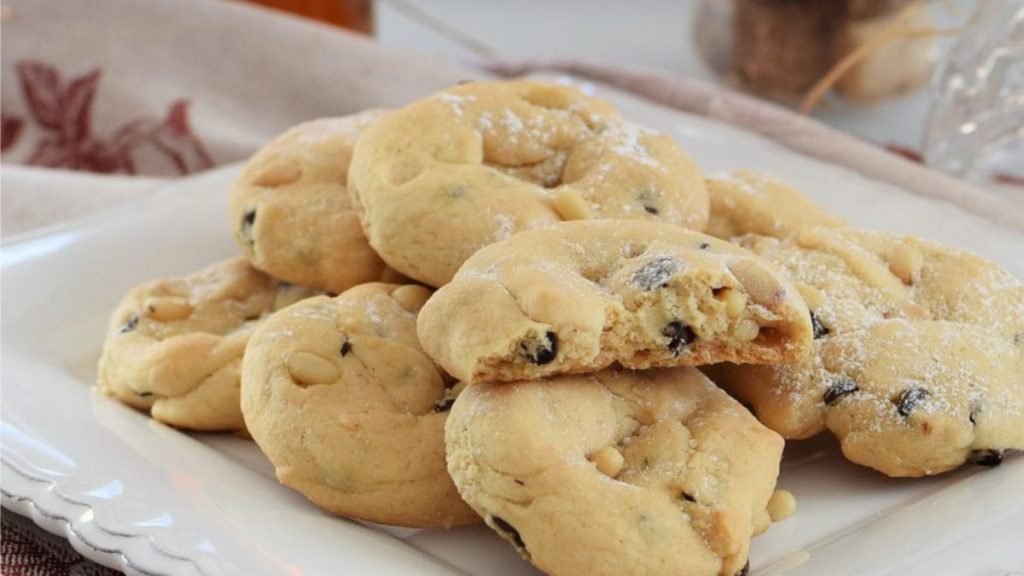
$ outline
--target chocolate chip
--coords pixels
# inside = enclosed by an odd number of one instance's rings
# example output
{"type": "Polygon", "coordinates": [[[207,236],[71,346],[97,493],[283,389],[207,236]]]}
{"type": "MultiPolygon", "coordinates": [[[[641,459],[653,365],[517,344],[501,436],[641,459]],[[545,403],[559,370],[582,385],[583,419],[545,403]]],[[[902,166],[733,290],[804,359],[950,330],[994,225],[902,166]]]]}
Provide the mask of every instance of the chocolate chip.
{"type": "Polygon", "coordinates": [[[520,486],[525,486],[525,482],[522,480],[518,479],[514,479],[515,483],[520,486]]]}
{"type": "Polygon", "coordinates": [[[549,363],[554,360],[557,354],[558,344],[557,334],[549,330],[545,335],[545,341],[540,341],[524,342],[520,344],[520,353],[536,365],[541,365],[549,363]]]}
{"type": "Polygon", "coordinates": [[[737,576],[747,576],[749,572],[750,566],[750,564],[749,559],[747,562],[741,570],[734,575],[737,576]]]}
{"type": "Polygon", "coordinates": [[[139,320],[139,315],[133,314],[124,325],[123,324],[119,331],[121,334],[133,331],[137,328],[140,318],[139,320]]]}
{"type": "Polygon", "coordinates": [[[695,498],[689,494],[685,492],[681,492],[680,496],[686,501],[689,502],[696,502],[695,498]]]}
{"type": "Polygon", "coordinates": [[[254,224],[256,216],[256,209],[250,209],[245,212],[241,224],[241,232],[251,245],[255,242],[252,237],[252,228],[254,224]]]}
{"type": "Polygon", "coordinates": [[[656,205],[657,200],[660,198],[660,194],[657,189],[652,188],[643,192],[638,195],[637,199],[641,204],[646,212],[653,215],[659,214],[660,212],[656,205]]]}
{"type": "Polygon", "coordinates": [[[669,338],[668,348],[677,355],[681,352],[683,348],[691,343],[696,339],[696,335],[690,327],[677,320],[668,323],[662,331],[662,335],[669,338]]]}
{"type": "Polygon", "coordinates": [[[897,407],[898,413],[902,416],[906,417],[917,408],[917,406],[927,398],[929,392],[922,388],[914,388],[906,390],[902,393],[898,402],[897,407]]]}
{"type": "Polygon", "coordinates": [[[830,333],[831,331],[823,325],[819,317],[811,310],[810,316],[813,332],[813,338],[818,339],[830,333]]]}
{"type": "Polygon", "coordinates": [[[1000,465],[1003,460],[1003,452],[998,450],[990,449],[986,449],[984,450],[976,450],[971,453],[970,457],[970,461],[975,464],[986,467],[994,467],[1000,465]]]}
{"type": "Polygon", "coordinates": [[[649,261],[637,269],[633,274],[631,278],[631,283],[646,291],[652,290],[656,287],[665,288],[668,286],[668,281],[679,269],[681,264],[678,260],[668,257],[659,257],[649,261]]]}
{"type": "Polygon", "coordinates": [[[824,394],[823,400],[828,405],[832,405],[843,397],[859,390],[859,388],[853,380],[844,376],[838,376],[824,394]]]}
{"type": "Polygon", "coordinates": [[[349,339],[348,340],[347,336],[341,345],[340,349],[340,353],[342,357],[346,356],[352,349],[352,345],[349,339]]]}
{"type": "Polygon", "coordinates": [[[518,531],[513,526],[503,519],[497,516],[491,516],[491,520],[496,528],[510,536],[513,540],[516,546],[523,550],[527,549],[518,531]]]}
{"type": "Polygon", "coordinates": [[[708,242],[700,242],[697,246],[699,250],[706,250],[710,248],[711,244],[708,242]]]}
{"type": "Polygon", "coordinates": [[[438,401],[434,406],[433,411],[436,413],[445,412],[450,410],[455,401],[455,399],[449,396],[447,396],[438,401]]]}
{"type": "Polygon", "coordinates": [[[136,396],[141,397],[149,397],[153,395],[153,393],[151,392],[135,392],[136,396]]]}

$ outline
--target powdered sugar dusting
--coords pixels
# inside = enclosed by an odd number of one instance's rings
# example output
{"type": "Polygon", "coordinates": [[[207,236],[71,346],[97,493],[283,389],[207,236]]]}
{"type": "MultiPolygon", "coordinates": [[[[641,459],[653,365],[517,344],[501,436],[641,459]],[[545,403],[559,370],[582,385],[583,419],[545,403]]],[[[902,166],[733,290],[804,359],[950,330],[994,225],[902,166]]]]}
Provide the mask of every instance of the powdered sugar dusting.
{"type": "Polygon", "coordinates": [[[515,221],[509,216],[505,214],[496,214],[495,217],[498,227],[494,234],[494,241],[501,241],[510,238],[516,231],[515,221]]]}
{"type": "Polygon", "coordinates": [[[610,125],[601,135],[611,140],[611,150],[622,157],[660,171],[664,172],[665,168],[651,156],[650,152],[645,148],[641,142],[642,137],[655,134],[654,132],[627,122],[610,125]]]}
{"type": "Polygon", "coordinates": [[[743,179],[732,172],[719,172],[711,175],[711,179],[728,182],[733,185],[735,189],[751,196],[759,196],[764,194],[763,189],[769,183],[764,177],[757,173],[747,173],[743,179]],[[755,185],[750,184],[751,179],[755,185]]]}
{"type": "Polygon", "coordinates": [[[433,97],[436,98],[447,104],[457,118],[462,118],[464,115],[464,105],[467,103],[474,102],[477,100],[476,96],[470,95],[460,95],[442,92],[433,97]]]}
{"type": "Polygon", "coordinates": [[[477,268],[464,266],[459,270],[458,275],[459,277],[470,278],[489,281],[498,281],[498,276],[499,263],[490,263],[486,268],[477,268]]]}
{"type": "Polygon", "coordinates": [[[354,144],[357,137],[364,123],[360,122],[357,117],[340,117],[336,118],[327,118],[305,123],[296,128],[296,143],[304,147],[315,147],[331,139],[342,137],[354,144]]]}
{"type": "Polygon", "coordinates": [[[322,320],[333,320],[335,317],[335,312],[332,304],[326,303],[315,305],[309,305],[304,303],[303,305],[292,307],[289,311],[292,317],[308,318],[322,320]]]}
{"type": "Polygon", "coordinates": [[[371,299],[366,303],[365,310],[367,317],[376,329],[383,325],[383,320],[380,309],[376,300],[371,299]]]}
{"type": "MultiPolygon", "coordinates": [[[[969,253],[933,245],[915,239],[857,230],[819,229],[803,235],[803,240],[758,240],[752,244],[758,252],[781,265],[793,279],[818,290],[823,300],[808,299],[812,309],[828,332],[815,342],[813,355],[801,363],[774,368],[773,400],[758,409],[786,414],[790,431],[813,429],[829,410],[837,409],[867,412],[841,428],[841,440],[848,446],[879,441],[885,435],[896,433],[912,438],[917,434],[918,422],[926,418],[944,430],[932,434],[965,434],[976,430],[975,443],[988,437],[983,428],[1024,418],[1024,367],[1011,336],[1024,330],[1024,290],[1020,281],[1004,270],[969,253]],[[910,250],[922,256],[919,278],[904,284],[890,271],[890,257],[910,250]],[[841,392],[825,395],[841,383],[841,392]]],[[[877,466],[886,466],[886,457],[900,461],[899,466],[916,466],[907,455],[880,455],[877,466]]],[[[920,474],[942,471],[934,466],[921,464],[920,474]]],[[[919,460],[926,463],[929,455],[922,452],[919,460]]]]}
{"type": "Polygon", "coordinates": [[[509,134],[514,137],[515,135],[524,131],[525,127],[523,120],[510,109],[506,109],[502,117],[502,122],[504,127],[509,134]]]}

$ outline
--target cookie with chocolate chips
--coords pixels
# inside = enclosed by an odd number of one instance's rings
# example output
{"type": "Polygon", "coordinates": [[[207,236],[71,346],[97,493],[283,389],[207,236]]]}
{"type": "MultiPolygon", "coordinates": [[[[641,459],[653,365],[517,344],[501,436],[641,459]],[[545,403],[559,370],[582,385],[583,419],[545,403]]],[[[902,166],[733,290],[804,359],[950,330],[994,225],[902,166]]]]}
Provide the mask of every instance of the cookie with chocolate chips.
{"type": "Polygon", "coordinates": [[[468,259],[451,283],[441,288],[425,306],[417,324],[423,348],[451,374],[464,382],[506,381],[537,378],[553,374],[593,372],[616,362],[631,368],[706,364],[723,361],[773,363],[792,362],[807,355],[812,339],[810,313],[795,289],[772,265],[742,248],[671,224],[632,221],[595,220],[560,223],[544,229],[521,232],[507,241],[489,246],[468,259]]]}
{"type": "Polygon", "coordinates": [[[731,575],[745,573],[751,536],[769,518],[766,510],[778,473],[784,440],[760,424],[746,409],[715,386],[696,369],[683,367],[637,371],[610,368],[593,374],[559,376],[547,380],[469,385],[456,400],[445,428],[449,472],[464,499],[484,518],[487,524],[541,570],[553,576],[576,576],[634,574],[684,574],[731,575]]]}
{"type": "Polygon", "coordinates": [[[274,314],[255,332],[246,349],[242,380],[242,409],[249,432],[276,469],[277,479],[332,513],[376,522],[413,527],[448,527],[480,521],[476,514],[462,502],[445,470],[443,426],[459,387],[422,352],[415,331],[416,315],[431,292],[422,286],[373,283],[357,286],[334,298],[323,296],[309,299],[274,314]]]}
{"type": "Polygon", "coordinates": [[[816,226],[844,226],[843,220],[828,213],[793,187],[769,175],[749,170],[738,170],[709,177],[707,183],[710,206],[710,214],[705,233],[726,240],[746,234],[754,234],[782,238],[803,227],[816,226]]]}
{"type": "Polygon", "coordinates": [[[815,338],[812,354],[803,361],[779,366],[718,365],[707,370],[714,380],[750,406],[764,423],[787,438],[807,438],[827,428],[837,436],[848,459],[892,476],[919,476],[941,473],[969,461],[996,464],[1004,451],[1024,449],[1024,344],[1019,336],[1024,330],[1024,285],[1001,267],[976,255],[914,238],[848,228],[808,228],[783,239],[747,237],[741,243],[786,270],[810,307],[815,338]]]}
{"type": "Polygon", "coordinates": [[[228,431],[244,429],[239,403],[241,360],[246,343],[258,323],[271,312],[318,292],[278,281],[251,267],[243,258],[239,257],[216,264],[184,277],[158,279],[133,289],[120,303],[111,316],[99,365],[97,386],[102,391],[133,407],[149,412],[154,419],[176,427],[208,431],[228,431]]]}
{"type": "Polygon", "coordinates": [[[411,278],[436,287],[448,282],[462,263],[479,248],[521,232],[565,220],[617,218],[667,222],[700,230],[707,221],[708,201],[701,172],[671,137],[624,122],[609,104],[569,86],[526,81],[489,83],[473,82],[451,88],[383,117],[360,136],[353,155],[348,189],[371,245],[391,267],[411,278]]]}
{"type": "Polygon", "coordinates": [[[385,265],[368,244],[346,190],[349,164],[355,142],[360,133],[384,114],[383,110],[369,110],[351,116],[318,119],[295,126],[261,148],[246,164],[231,190],[229,197],[229,215],[235,239],[254,267],[283,280],[339,293],[354,285],[380,279],[385,265]]]}

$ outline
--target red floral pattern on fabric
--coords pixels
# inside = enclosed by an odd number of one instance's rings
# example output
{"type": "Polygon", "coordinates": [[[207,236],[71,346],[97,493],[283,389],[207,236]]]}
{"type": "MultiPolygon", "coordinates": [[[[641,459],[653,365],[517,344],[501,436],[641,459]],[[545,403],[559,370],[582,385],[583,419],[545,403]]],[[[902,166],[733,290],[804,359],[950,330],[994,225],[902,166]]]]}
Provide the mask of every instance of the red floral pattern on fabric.
{"type": "MultiPolygon", "coordinates": [[[[168,161],[181,175],[212,167],[214,163],[199,137],[191,130],[188,114],[188,100],[180,99],[173,102],[162,120],[143,118],[128,121],[106,138],[95,135],[92,129],[92,105],[98,89],[101,73],[98,69],[64,82],[55,67],[37,61],[22,61],[17,64],[19,84],[30,114],[29,120],[38,126],[45,134],[24,162],[30,165],[105,173],[137,174],[134,156],[144,147],[151,147],[168,161]]],[[[24,119],[5,115],[3,119],[3,135],[2,150],[6,151],[15,144],[23,126],[24,119]]]]}
{"type": "Polygon", "coordinates": [[[0,152],[6,151],[15,144],[24,126],[24,121],[20,118],[4,113],[0,113],[0,152]]]}

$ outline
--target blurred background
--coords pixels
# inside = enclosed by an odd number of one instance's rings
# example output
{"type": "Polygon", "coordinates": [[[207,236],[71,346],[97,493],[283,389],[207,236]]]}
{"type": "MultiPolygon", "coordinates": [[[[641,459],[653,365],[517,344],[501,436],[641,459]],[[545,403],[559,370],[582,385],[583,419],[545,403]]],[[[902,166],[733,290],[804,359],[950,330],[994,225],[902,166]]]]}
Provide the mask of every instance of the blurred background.
{"type": "Polygon", "coordinates": [[[248,0],[256,3],[371,34],[384,44],[472,63],[482,61],[579,61],[658,71],[727,85],[794,108],[802,107],[819,120],[909,157],[1024,201],[1024,14],[1024,0],[946,0],[929,2],[904,0],[599,0],[475,2],[460,0],[248,0]],[[817,86],[831,72],[834,81],[817,86]]]}

